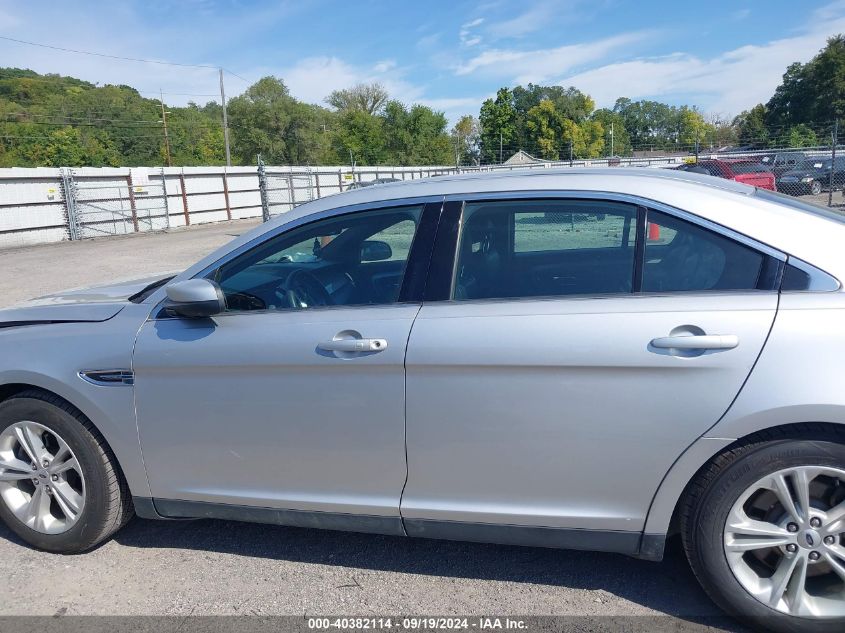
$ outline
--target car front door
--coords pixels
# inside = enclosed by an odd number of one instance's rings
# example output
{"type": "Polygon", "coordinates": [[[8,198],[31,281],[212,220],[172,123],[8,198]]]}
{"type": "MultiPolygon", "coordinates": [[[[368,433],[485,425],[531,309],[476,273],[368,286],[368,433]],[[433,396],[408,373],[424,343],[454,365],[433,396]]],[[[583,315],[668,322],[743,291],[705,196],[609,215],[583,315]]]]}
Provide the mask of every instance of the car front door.
{"type": "Polygon", "coordinates": [[[777,309],[776,278],[783,264],[777,253],[763,252],[696,222],[622,201],[552,199],[468,201],[463,208],[459,237],[439,236],[436,252],[451,239],[458,257],[448,284],[429,279],[431,291],[413,327],[407,357],[407,433],[408,477],[401,508],[407,533],[635,551],[648,508],[661,479],[685,448],[719,420],[736,396],[762,348],[777,309]],[[517,527],[573,528],[569,530],[513,530],[517,527]]]}
{"type": "MultiPolygon", "coordinates": [[[[420,237],[423,218],[436,218],[441,206],[438,202],[365,210],[322,219],[281,233],[221,263],[203,274],[219,283],[226,297],[227,311],[210,319],[175,319],[162,313],[148,321],[138,334],[134,362],[139,433],[152,494],[159,512],[168,516],[237,516],[237,506],[309,513],[305,525],[350,527],[330,521],[355,515],[354,528],[401,532],[398,516],[399,498],[406,474],[404,447],[404,356],[410,329],[419,309],[411,284],[428,265],[430,242],[420,237]]],[[[274,516],[267,520],[298,521],[274,516]]]]}

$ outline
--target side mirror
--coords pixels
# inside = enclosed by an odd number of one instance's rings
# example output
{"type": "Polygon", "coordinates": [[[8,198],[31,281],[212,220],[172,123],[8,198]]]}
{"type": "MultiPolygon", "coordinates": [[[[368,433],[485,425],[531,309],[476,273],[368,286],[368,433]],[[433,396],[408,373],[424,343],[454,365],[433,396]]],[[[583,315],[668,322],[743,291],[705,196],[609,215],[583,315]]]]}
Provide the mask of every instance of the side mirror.
{"type": "Polygon", "coordinates": [[[221,288],[216,282],[202,278],[196,278],[166,285],[166,294],[169,301],[164,307],[170,315],[191,318],[208,318],[226,310],[225,298],[221,288]]]}
{"type": "Polygon", "coordinates": [[[386,242],[378,241],[372,241],[368,240],[363,242],[361,247],[360,260],[362,262],[368,262],[388,260],[392,257],[392,248],[386,242]]]}

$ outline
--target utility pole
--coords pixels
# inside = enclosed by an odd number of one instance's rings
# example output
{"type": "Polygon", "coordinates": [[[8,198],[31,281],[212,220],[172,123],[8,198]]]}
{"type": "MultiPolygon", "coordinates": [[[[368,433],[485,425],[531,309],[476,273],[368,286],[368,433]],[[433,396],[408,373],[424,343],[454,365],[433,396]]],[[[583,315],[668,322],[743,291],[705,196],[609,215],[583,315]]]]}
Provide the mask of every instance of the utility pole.
{"type": "Polygon", "coordinates": [[[503,136],[501,132],[500,133],[500,159],[499,164],[503,164],[503,136]]]}
{"type": "Polygon", "coordinates": [[[166,116],[168,113],[165,108],[165,105],[163,101],[163,94],[160,89],[160,100],[162,115],[162,121],[163,127],[166,155],[166,164],[169,168],[171,165],[171,153],[168,132],[166,116]]]}
{"type": "Polygon", "coordinates": [[[838,141],[838,119],[835,119],[832,134],[832,145],[831,168],[829,186],[828,207],[832,207],[832,200],[834,185],[834,174],[836,170],[836,166],[835,162],[836,156],[836,148],[838,141]]]}
{"type": "Polygon", "coordinates": [[[230,146],[229,139],[229,133],[227,115],[227,107],[224,86],[223,70],[221,66],[219,69],[219,79],[221,99],[223,115],[223,128],[225,149],[226,163],[227,166],[231,166],[230,146]]]}
{"type": "Polygon", "coordinates": [[[569,148],[569,159],[570,167],[572,167],[573,163],[573,143],[570,139],[569,148]]]}

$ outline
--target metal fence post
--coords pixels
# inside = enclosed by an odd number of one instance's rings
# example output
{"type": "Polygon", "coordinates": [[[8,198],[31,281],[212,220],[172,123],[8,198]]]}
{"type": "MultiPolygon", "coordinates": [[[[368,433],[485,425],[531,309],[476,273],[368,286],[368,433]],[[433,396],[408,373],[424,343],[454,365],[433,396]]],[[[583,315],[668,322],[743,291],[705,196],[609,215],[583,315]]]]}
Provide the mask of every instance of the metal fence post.
{"type": "Polygon", "coordinates": [[[259,190],[262,210],[262,218],[264,222],[268,221],[270,218],[270,212],[267,191],[267,187],[265,166],[259,153],[257,157],[258,167],[259,190]]]}
{"type": "Polygon", "coordinates": [[[831,168],[829,184],[828,207],[833,207],[832,199],[835,182],[834,175],[836,171],[836,165],[835,161],[836,157],[836,149],[838,141],[838,119],[835,119],[833,129],[831,134],[832,144],[831,168]]]}
{"type": "Polygon", "coordinates": [[[170,217],[169,204],[164,167],[162,167],[160,171],[161,180],[162,186],[162,193],[164,205],[165,214],[165,218],[166,228],[169,229],[170,227],[170,217]]]}
{"type": "Polygon", "coordinates": [[[76,206],[77,194],[75,182],[70,168],[60,168],[61,186],[61,190],[68,232],[68,236],[70,240],[76,240],[80,239],[78,223],[78,218],[76,206]]]}
{"type": "Polygon", "coordinates": [[[232,215],[229,194],[228,182],[227,173],[227,167],[224,166],[222,175],[223,189],[227,216],[227,220],[232,220],[232,215]]]}
{"type": "Polygon", "coordinates": [[[180,179],[181,197],[182,195],[183,209],[185,222],[185,226],[190,226],[190,222],[189,207],[186,188],[184,173],[184,168],[182,168],[179,175],[180,179]]]}
{"type": "Polygon", "coordinates": [[[126,177],[126,178],[131,215],[134,232],[139,232],[139,225],[137,213],[136,202],[134,192],[131,169],[126,177]]]}
{"type": "Polygon", "coordinates": [[[288,190],[289,192],[290,206],[289,210],[293,209],[296,205],[296,191],[293,179],[293,176],[291,172],[288,172],[286,178],[288,190]]]}

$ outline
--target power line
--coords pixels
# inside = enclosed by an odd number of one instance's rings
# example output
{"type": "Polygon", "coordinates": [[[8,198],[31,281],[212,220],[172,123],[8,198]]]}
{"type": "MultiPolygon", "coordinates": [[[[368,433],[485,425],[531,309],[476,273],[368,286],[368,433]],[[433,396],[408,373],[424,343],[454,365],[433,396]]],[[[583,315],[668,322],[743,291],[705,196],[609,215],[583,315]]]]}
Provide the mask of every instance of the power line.
{"type": "Polygon", "coordinates": [[[237,74],[230,70],[221,67],[222,70],[232,75],[237,78],[238,78],[247,83],[251,83],[251,81],[237,74]]]}
{"type": "MultiPolygon", "coordinates": [[[[105,130],[112,128],[143,129],[150,129],[154,126],[161,124],[157,121],[147,121],[140,124],[122,124],[118,119],[113,123],[74,121],[57,122],[51,121],[33,121],[19,120],[11,119],[13,120],[0,121],[0,125],[9,124],[36,125],[82,127],[94,127],[105,130]]],[[[219,129],[219,126],[206,124],[193,124],[193,122],[176,119],[170,122],[170,127],[177,126],[193,129],[219,129]]]]}
{"type": "MultiPolygon", "coordinates": [[[[24,40],[14,38],[6,36],[0,36],[0,40],[65,52],[80,54],[118,60],[182,67],[200,68],[217,70],[221,69],[247,83],[251,83],[249,80],[236,73],[223,67],[206,64],[194,64],[123,56],[84,50],[67,48],[24,40]]],[[[202,94],[190,95],[186,93],[184,96],[217,96],[202,94]]],[[[166,93],[169,94],[180,94],[178,93],[166,93]]]]}
{"type": "Polygon", "coordinates": [[[146,63],[151,63],[163,65],[212,69],[217,70],[218,66],[172,62],[157,60],[120,56],[102,53],[61,47],[28,41],[0,35],[0,39],[17,43],[22,44],[66,52],[81,54],[119,60],[146,63]]]}

